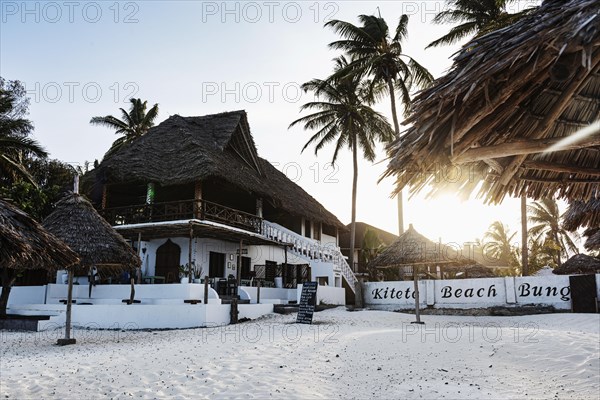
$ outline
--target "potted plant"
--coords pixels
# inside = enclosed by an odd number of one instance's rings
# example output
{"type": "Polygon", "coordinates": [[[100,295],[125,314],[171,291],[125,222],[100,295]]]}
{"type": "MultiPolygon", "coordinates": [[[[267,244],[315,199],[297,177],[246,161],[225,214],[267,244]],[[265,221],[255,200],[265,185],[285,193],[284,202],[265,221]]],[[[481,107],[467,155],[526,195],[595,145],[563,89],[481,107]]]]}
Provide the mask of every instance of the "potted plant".
{"type": "Polygon", "coordinates": [[[203,268],[200,266],[195,266],[193,263],[193,272],[194,278],[193,282],[196,283],[201,283],[201,280],[203,272],[203,268]]]}
{"type": "Polygon", "coordinates": [[[187,263],[184,267],[184,265],[180,265],[179,267],[179,271],[180,283],[190,283],[189,280],[188,272],[189,270],[189,266],[187,263]]]}

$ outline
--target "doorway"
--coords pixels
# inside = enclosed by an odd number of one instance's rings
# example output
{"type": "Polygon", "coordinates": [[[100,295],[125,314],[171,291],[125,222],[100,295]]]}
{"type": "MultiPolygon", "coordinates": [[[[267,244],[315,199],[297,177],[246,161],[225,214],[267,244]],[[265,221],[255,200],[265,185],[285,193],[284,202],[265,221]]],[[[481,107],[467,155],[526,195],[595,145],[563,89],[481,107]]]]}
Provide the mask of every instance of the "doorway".
{"type": "Polygon", "coordinates": [[[225,272],[225,253],[213,252],[211,251],[209,254],[209,278],[224,278],[225,272]]]}
{"type": "Polygon", "coordinates": [[[181,249],[179,246],[168,239],[165,243],[158,248],[156,252],[156,258],[155,275],[165,277],[165,283],[175,283],[179,281],[179,272],[181,249]]]}

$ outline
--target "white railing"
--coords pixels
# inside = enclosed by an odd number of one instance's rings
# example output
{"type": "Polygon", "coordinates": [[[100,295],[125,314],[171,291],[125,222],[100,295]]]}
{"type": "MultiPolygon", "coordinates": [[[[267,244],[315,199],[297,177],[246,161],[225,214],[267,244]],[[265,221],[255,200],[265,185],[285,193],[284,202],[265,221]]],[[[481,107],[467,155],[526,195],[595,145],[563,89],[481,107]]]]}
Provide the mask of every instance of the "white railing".
{"type": "Polygon", "coordinates": [[[263,221],[262,231],[264,236],[272,240],[290,244],[289,251],[298,256],[308,259],[317,260],[334,264],[334,270],[341,272],[353,292],[354,292],[357,279],[340,250],[340,248],[332,244],[324,245],[316,240],[304,237],[280,225],[267,221],[263,221]]]}

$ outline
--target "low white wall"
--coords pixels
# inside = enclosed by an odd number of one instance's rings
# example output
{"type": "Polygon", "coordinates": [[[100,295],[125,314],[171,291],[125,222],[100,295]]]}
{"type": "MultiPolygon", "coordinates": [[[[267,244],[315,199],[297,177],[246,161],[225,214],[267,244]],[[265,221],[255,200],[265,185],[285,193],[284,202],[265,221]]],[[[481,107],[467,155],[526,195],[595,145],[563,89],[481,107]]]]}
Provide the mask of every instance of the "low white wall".
{"type": "MultiPolygon", "coordinates": [[[[493,278],[450,280],[424,280],[419,282],[420,305],[438,308],[484,308],[494,306],[525,305],[551,305],[558,309],[571,309],[571,299],[569,281],[569,276],[553,275],[555,276],[493,278]]],[[[364,283],[363,291],[366,304],[370,306],[391,306],[409,308],[414,307],[414,283],[407,281],[391,281],[389,282],[368,282],[364,283]]],[[[600,299],[600,274],[596,274],[597,295],[600,299]]]]}
{"type": "Polygon", "coordinates": [[[8,306],[22,304],[41,304],[45,303],[46,290],[46,286],[12,286],[8,301],[8,306]]]}
{"type": "MultiPolygon", "coordinates": [[[[204,296],[204,284],[144,284],[142,285],[135,285],[135,299],[152,304],[159,300],[174,299],[174,300],[197,299],[203,300],[204,296]]],[[[129,299],[131,286],[126,284],[122,285],[97,285],[93,287],[91,297],[89,295],[89,286],[85,285],[73,285],[73,298],[82,301],[94,303],[104,303],[108,300],[117,300],[117,303],[124,299],[129,299]]],[[[58,303],[62,299],[66,299],[67,295],[68,285],[63,285],[49,284],[47,289],[46,302],[50,304],[58,303]]],[[[209,288],[209,303],[220,303],[217,293],[211,288],[209,288]]]]}
{"type": "Polygon", "coordinates": [[[265,315],[273,312],[273,304],[238,304],[238,312],[239,310],[238,319],[244,318],[255,319],[265,315]]]}
{"type": "MultiPolygon", "coordinates": [[[[331,286],[325,286],[319,285],[317,291],[317,295],[316,304],[339,305],[345,305],[345,289],[331,286]]],[[[302,285],[298,285],[296,302],[300,303],[301,292],[302,290],[302,285]]]]}
{"type": "MultiPolygon", "coordinates": [[[[260,299],[261,303],[270,303],[274,300],[280,300],[281,303],[287,303],[290,301],[296,300],[297,294],[296,296],[297,289],[281,288],[273,288],[261,287],[260,294],[260,299]]],[[[241,286],[240,288],[248,294],[252,303],[255,304],[257,297],[257,288],[255,287],[241,286]]]]}

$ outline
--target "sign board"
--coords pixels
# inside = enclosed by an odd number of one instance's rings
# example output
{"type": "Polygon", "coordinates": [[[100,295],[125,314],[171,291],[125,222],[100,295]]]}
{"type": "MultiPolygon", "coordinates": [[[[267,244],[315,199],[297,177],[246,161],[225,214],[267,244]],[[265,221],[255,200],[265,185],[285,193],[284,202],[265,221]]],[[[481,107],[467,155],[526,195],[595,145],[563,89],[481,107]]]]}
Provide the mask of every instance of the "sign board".
{"type": "Polygon", "coordinates": [[[316,282],[306,282],[302,284],[302,288],[299,306],[296,323],[311,324],[316,304],[318,283],[316,282]]]}
{"type": "MultiPolygon", "coordinates": [[[[242,255],[246,255],[248,254],[248,250],[247,248],[243,248],[242,251],[242,255]]],[[[240,250],[238,249],[236,249],[236,254],[238,255],[240,254],[240,250]]]]}

